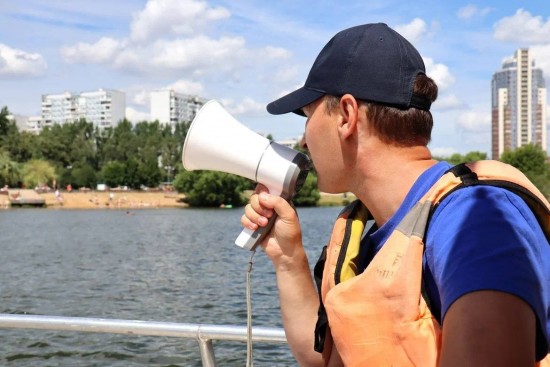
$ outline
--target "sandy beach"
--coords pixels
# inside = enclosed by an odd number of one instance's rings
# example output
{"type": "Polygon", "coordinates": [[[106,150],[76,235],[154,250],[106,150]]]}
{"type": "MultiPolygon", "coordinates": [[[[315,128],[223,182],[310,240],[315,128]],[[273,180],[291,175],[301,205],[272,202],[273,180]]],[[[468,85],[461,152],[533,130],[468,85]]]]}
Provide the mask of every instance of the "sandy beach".
{"type": "MultiPolygon", "coordinates": [[[[69,192],[65,191],[60,192],[60,199],[56,198],[55,192],[51,191],[46,193],[38,193],[33,190],[24,190],[10,189],[10,196],[19,191],[22,197],[43,198],[47,208],[56,209],[136,209],[159,208],[185,208],[189,206],[181,201],[186,195],[175,192],[159,191],[148,192],[138,191],[88,191],[86,192],[74,191],[69,192]]],[[[343,205],[347,202],[354,200],[355,196],[351,194],[333,194],[321,193],[321,198],[318,205],[325,206],[336,206],[343,205]]],[[[0,209],[10,209],[8,195],[0,195],[0,209]]],[[[245,196],[251,195],[251,191],[246,191],[245,196]]]]}
{"type": "MultiPolygon", "coordinates": [[[[174,192],[150,192],[128,191],[113,192],[99,191],[90,191],[86,192],[72,191],[73,192],[62,191],[58,200],[54,191],[45,193],[35,193],[32,197],[39,197],[44,199],[47,208],[64,209],[135,209],[158,208],[186,208],[188,205],[180,201],[185,195],[174,192]]],[[[0,207],[5,208],[9,207],[8,199],[7,195],[0,195],[0,207]]]]}

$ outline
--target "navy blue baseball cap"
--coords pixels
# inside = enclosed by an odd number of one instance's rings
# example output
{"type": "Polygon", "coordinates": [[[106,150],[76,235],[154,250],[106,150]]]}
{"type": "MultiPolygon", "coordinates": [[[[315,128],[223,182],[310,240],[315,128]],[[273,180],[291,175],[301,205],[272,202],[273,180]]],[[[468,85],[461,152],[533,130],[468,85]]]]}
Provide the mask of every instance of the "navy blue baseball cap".
{"type": "Polygon", "coordinates": [[[310,71],[304,86],[295,91],[268,104],[267,111],[276,115],[291,112],[303,115],[302,108],[325,95],[341,96],[348,93],[361,100],[375,102],[403,109],[413,107],[425,110],[430,110],[431,102],[427,97],[413,94],[413,85],[418,74],[425,74],[425,66],[419,52],[401,35],[383,23],[356,26],[339,32],[326,44],[317,57],[310,71]]]}

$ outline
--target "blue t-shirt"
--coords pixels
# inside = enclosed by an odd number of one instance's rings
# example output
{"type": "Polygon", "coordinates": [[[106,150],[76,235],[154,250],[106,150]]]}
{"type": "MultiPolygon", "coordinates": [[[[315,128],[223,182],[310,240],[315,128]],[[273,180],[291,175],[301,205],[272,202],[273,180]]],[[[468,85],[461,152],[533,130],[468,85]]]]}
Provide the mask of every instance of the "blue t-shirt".
{"type": "MultiPolygon", "coordinates": [[[[473,291],[486,290],[498,290],[521,298],[531,306],[537,316],[537,360],[541,359],[548,354],[550,327],[550,246],[534,215],[524,201],[517,195],[505,189],[487,186],[471,186],[456,191],[443,200],[434,212],[428,227],[423,265],[425,283],[430,300],[432,312],[442,325],[447,311],[459,297],[473,291]]],[[[398,224],[413,206],[451,166],[445,162],[439,162],[424,172],[414,184],[401,206],[389,221],[379,228],[372,227],[363,239],[363,243],[368,247],[371,253],[378,251],[398,224]]]]}

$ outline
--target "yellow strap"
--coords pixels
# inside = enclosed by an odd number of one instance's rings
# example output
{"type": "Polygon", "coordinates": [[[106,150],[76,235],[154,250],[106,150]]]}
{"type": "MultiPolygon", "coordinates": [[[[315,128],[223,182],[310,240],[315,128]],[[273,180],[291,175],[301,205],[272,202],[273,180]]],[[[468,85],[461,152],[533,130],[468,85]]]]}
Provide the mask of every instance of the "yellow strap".
{"type": "Polygon", "coordinates": [[[370,214],[364,205],[360,205],[358,209],[352,215],[351,232],[349,235],[347,243],[347,249],[340,274],[340,281],[342,282],[352,278],[359,274],[363,269],[359,269],[359,262],[361,261],[360,254],[360,244],[365,226],[370,214]]]}

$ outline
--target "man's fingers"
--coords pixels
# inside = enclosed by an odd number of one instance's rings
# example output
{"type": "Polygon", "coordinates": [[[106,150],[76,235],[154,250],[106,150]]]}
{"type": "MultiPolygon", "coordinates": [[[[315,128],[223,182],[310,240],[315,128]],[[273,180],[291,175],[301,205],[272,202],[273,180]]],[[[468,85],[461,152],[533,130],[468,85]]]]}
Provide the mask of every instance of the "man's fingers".
{"type": "MultiPolygon", "coordinates": [[[[261,193],[252,195],[250,199],[249,204],[254,211],[261,216],[268,218],[272,217],[273,213],[273,207],[269,205],[271,204],[268,202],[266,206],[260,202],[259,195],[263,194],[267,194],[264,192],[261,193]]],[[[245,215],[246,213],[247,208],[245,206],[245,215]]]]}
{"type": "Polygon", "coordinates": [[[257,224],[249,219],[246,215],[247,214],[243,214],[241,218],[241,225],[245,228],[247,228],[254,231],[259,227],[258,224],[257,224]]]}
{"type": "Polygon", "coordinates": [[[262,227],[266,226],[273,215],[273,210],[271,207],[263,205],[260,202],[258,194],[253,194],[250,198],[249,203],[245,207],[244,213],[241,219],[241,223],[243,226],[252,230],[256,230],[259,226],[262,227]]]}
{"type": "MultiPolygon", "coordinates": [[[[291,219],[295,217],[295,211],[292,207],[289,202],[282,198],[278,196],[270,194],[266,192],[261,192],[258,196],[259,206],[263,208],[272,208],[282,220],[287,220],[291,219]]],[[[273,214],[268,211],[264,209],[263,216],[269,217],[273,214]]]]}

